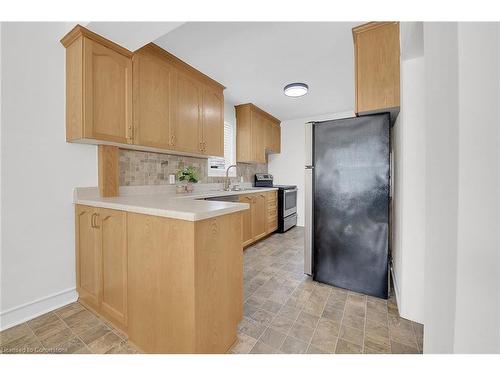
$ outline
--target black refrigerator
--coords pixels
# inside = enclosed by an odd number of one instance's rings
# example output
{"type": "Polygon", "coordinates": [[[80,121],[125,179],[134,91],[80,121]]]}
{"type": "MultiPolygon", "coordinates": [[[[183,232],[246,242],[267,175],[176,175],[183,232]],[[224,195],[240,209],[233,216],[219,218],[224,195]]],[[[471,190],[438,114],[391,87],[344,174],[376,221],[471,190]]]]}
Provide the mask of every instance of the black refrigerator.
{"type": "Polygon", "coordinates": [[[320,282],[381,298],[388,298],[388,253],[390,229],[389,215],[390,189],[390,117],[388,113],[344,119],[312,123],[312,165],[305,167],[311,170],[312,190],[311,266],[313,279],[320,282]]]}

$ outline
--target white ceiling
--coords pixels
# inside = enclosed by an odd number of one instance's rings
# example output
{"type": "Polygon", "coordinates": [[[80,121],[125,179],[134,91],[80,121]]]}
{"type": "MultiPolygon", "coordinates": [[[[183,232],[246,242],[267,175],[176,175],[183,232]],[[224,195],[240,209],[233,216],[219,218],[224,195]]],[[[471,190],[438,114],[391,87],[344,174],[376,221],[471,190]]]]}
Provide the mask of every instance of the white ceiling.
{"type": "Polygon", "coordinates": [[[361,23],[329,22],[188,22],[158,38],[154,42],[225,86],[225,98],[229,103],[236,104],[251,102],[280,119],[285,120],[350,110],[354,109],[354,77],[352,27],[361,23]],[[286,84],[299,81],[307,83],[311,89],[306,96],[299,98],[290,98],[283,95],[283,88],[286,84]]]}
{"type": "Polygon", "coordinates": [[[90,22],[84,25],[85,27],[98,34],[132,51],[134,51],[148,43],[182,25],[185,22],[90,22]]]}

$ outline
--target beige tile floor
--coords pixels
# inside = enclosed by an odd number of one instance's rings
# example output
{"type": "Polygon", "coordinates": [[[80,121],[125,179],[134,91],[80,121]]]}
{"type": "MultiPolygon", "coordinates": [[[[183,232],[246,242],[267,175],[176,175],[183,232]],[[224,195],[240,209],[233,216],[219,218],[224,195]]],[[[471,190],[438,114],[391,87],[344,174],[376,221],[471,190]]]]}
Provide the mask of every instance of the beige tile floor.
{"type": "Polygon", "coordinates": [[[238,340],[229,351],[233,353],[387,353],[422,353],[423,345],[423,325],[400,318],[394,296],[387,301],[318,283],[303,274],[303,229],[297,227],[284,234],[276,234],[248,248],[244,254],[244,318],[239,327],[238,340]]]}
{"type": "Polygon", "coordinates": [[[4,331],[0,332],[0,353],[7,354],[20,354],[24,353],[33,354],[71,354],[105,353],[116,354],[125,354],[138,353],[127,342],[126,338],[112,327],[76,302],[4,331]]]}
{"type": "MultiPolygon", "coordinates": [[[[303,274],[303,228],[295,228],[284,234],[275,234],[247,249],[244,254],[244,318],[239,326],[238,339],[229,352],[234,353],[422,353],[423,325],[400,318],[393,296],[387,301],[318,283],[303,274]]],[[[78,303],[74,303],[4,331],[0,332],[0,353],[137,353],[124,336],[78,303]]]]}

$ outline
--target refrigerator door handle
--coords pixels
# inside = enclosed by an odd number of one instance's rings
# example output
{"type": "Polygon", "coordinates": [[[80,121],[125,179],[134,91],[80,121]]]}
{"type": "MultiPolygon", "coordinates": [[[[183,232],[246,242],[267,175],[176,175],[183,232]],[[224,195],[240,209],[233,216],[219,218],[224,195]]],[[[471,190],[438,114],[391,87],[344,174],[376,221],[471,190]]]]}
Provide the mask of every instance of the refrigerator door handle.
{"type": "Polygon", "coordinates": [[[312,190],[313,178],[313,169],[306,169],[305,174],[305,228],[304,243],[304,273],[308,275],[312,275],[312,267],[313,235],[313,207],[312,209],[313,201],[313,194],[312,190]]]}

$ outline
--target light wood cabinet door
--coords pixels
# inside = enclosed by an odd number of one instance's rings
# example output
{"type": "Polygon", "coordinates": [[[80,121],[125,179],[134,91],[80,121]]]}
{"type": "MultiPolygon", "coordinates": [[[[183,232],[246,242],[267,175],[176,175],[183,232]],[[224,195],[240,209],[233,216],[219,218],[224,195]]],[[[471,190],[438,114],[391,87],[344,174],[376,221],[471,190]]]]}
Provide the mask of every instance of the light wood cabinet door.
{"type": "Polygon", "coordinates": [[[277,212],[277,191],[271,191],[266,193],[267,213],[267,234],[272,233],[278,229],[277,212]]]}
{"type": "Polygon", "coordinates": [[[99,209],[98,214],[97,223],[99,234],[98,248],[101,260],[100,285],[101,292],[100,297],[100,309],[102,314],[126,328],[127,324],[127,231],[126,212],[107,209],[99,209]]]}
{"type": "Polygon", "coordinates": [[[155,56],[151,56],[145,53],[141,53],[133,56],[133,81],[134,109],[133,113],[134,121],[134,144],[142,146],[154,147],[166,149],[171,149],[175,140],[172,132],[171,127],[175,120],[173,111],[174,101],[174,89],[175,71],[170,65],[155,56]]]}
{"type": "Polygon", "coordinates": [[[202,91],[199,83],[185,74],[178,72],[176,83],[177,97],[175,110],[176,112],[176,120],[173,127],[174,145],[175,149],[186,152],[202,154],[202,138],[201,129],[202,123],[201,119],[202,113],[202,108],[201,104],[202,98],[202,91]]]}
{"type": "Polygon", "coordinates": [[[240,215],[237,213],[195,222],[195,287],[196,353],[223,353],[234,344],[237,327],[242,318],[243,312],[243,280],[242,276],[243,260],[240,227],[240,215]]]}
{"type": "Polygon", "coordinates": [[[250,209],[246,210],[242,212],[242,245],[247,246],[253,242],[252,223],[252,205],[253,207],[252,198],[250,195],[240,195],[238,200],[242,203],[247,203],[250,205],[250,209]]]}
{"type": "Polygon", "coordinates": [[[353,29],[355,48],[356,103],[356,113],[375,112],[400,106],[400,55],[399,22],[371,22],[353,29]]]}
{"type": "Polygon", "coordinates": [[[247,163],[266,163],[267,158],[266,155],[270,152],[274,153],[279,152],[280,146],[280,129],[279,125],[280,121],[249,102],[248,104],[236,106],[236,113],[237,125],[236,129],[237,135],[237,161],[247,163]]]}
{"type": "Polygon", "coordinates": [[[254,162],[261,163],[265,163],[266,160],[265,155],[265,142],[264,119],[257,111],[251,111],[251,123],[252,153],[252,158],[254,162]]]}
{"type": "Polygon", "coordinates": [[[100,284],[99,286],[100,268],[100,255],[96,245],[96,232],[93,224],[97,215],[93,207],[77,205],[75,214],[76,214],[75,232],[76,238],[76,281],[79,297],[82,301],[95,308],[98,308],[99,304],[100,284]]]}
{"type": "Polygon", "coordinates": [[[272,150],[276,153],[280,153],[281,151],[281,131],[280,124],[274,124],[272,125],[273,143],[272,150]]]}
{"type": "Polygon", "coordinates": [[[222,94],[206,88],[203,90],[202,111],[202,125],[203,150],[206,155],[224,157],[224,117],[223,112],[224,100],[222,94]]]}
{"type": "Polygon", "coordinates": [[[263,237],[267,234],[267,210],[266,197],[264,193],[260,193],[258,194],[253,194],[252,199],[253,199],[252,210],[252,236],[254,241],[255,241],[263,237]]]}
{"type": "Polygon", "coordinates": [[[266,118],[264,122],[264,139],[265,149],[268,151],[274,151],[274,130],[272,122],[268,119],[266,118]]]}
{"type": "Polygon", "coordinates": [[[87,38],[84,38],[83,44],[84,78],[83,86],[84,96],[84,137],[100,140],[121,143],[131,143],[132,119],[132,59],[87,38]]]}
{"type": "Polygon", "coordinates": [[[245,105],[235,107],[236,113],[236,120],[237,124],[236,129],[236,156],[237,162],[246,162],[244,163],[252,162],[252,147],[251,124],[251,111],[250,106],[246,105],[245,105]]]}

